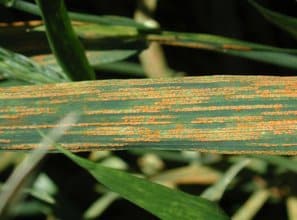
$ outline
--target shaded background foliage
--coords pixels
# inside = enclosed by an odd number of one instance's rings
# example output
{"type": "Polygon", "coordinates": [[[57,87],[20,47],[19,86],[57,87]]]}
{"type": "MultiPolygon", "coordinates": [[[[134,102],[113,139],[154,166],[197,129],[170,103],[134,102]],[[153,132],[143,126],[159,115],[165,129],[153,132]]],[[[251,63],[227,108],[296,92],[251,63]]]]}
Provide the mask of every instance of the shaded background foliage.
{"type": "MultiPolygon", "coordinates": [[[[178,1],[160,0],[154,16],[160,24],[162,28],[174,31],[207,33],[219,35],[281,47],[296,48],[296,41],[290,36],[267,21],[246,1],[229,0],[227,1],[209,0],[189,1],[178,1]]],[[[275,66],[268,64],[256,62],[236,57],[224,56],[211,52],[185,48],[180,48],[164,46],[166,56],[170,67],[179,71],[187,73],[189,75],[214,74],[257,74],[294,75],[296,71],[289,69],[275,66]]],[[[136,1],[129,0],[125,1],[108,0],[94,1],[89,0],[84,2],[76,1],[66,1],[68,8],[74,11],[96,14],[108,14],[132,17],[136,6],[136,1]]],[[[269,9],[292,16],[296,16],[297,3],[293,0],[287,0],[280,2],[276,0],[272,1],[257,1],[269,9]]],[[[12,9],[8,11],[6,7],[0,6],[0,21],[29,20],[39,18],[34,16],[18,11],[12,9]]],[[[108,74],[104,76],[108,79],[108,74]]]]}

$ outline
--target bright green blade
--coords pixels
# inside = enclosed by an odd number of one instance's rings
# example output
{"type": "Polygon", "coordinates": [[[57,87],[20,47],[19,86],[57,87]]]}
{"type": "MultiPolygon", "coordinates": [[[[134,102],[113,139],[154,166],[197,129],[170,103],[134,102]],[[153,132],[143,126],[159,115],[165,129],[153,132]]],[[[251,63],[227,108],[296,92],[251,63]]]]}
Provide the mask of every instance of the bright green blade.
{"type": "Polygon", "coordinates": [[[216,205],[216,204],[204,199],[184,193],[180,191],[174,190],[152,182],[150,182],[142,178],[134,176],[125,172],[105,167],[97,163],[92,162],[83,158],[79,157],[60,147],[58,147],[59,151],[60,151],[80,166],[84,168],[100,182],[129,201],[141,207],[155,215],[161,219],[167,220],[178,219],[190,220],[209,219],[217,220],[224,219],[229,219],[216,205]]]}
{"type": "Polygon", "coordinates": [[[297,40],[297,18],[284,15],[268,9],[255,2],[256,1],[249,0],[250,4],[252,4],[266,19],[280,28],[288,32],[289,33],[297,40]]]}
{"type": "Polygon", "coordinates": [[[50,1],[44,0],[36,0],[40,9],[42,13],[42,17],[45,23],[47,36],[50,46],[63,70],[71,79],[77,81],[86,80],[90,80],[95,79],[95,74],[92,68],[89,66],[88,61],[84,53],[83,47],[74,32],[69,18],[67,12],[65,5],[63,0],[54,0],[50,1]]]}
{"type": "Polygon", "coordinates": [[[245,76],[205,76],[203,77],[194,77],[167,79],[109,80],[13,87],[0,88],[0,150],[22,150],[34,148],[39,140],[38,129],[45,133],[50,128],[54,126],[54,122],[70,111],[74,110],[82,112],[79,123],[63,136],[60,143],[66,148],[75,151],[130,149],[141,149],[194,150],[223,153],[241,153],[290,154],[297,154],[297,122],[296,118],[297,110],[297,77],[245,76]]]}

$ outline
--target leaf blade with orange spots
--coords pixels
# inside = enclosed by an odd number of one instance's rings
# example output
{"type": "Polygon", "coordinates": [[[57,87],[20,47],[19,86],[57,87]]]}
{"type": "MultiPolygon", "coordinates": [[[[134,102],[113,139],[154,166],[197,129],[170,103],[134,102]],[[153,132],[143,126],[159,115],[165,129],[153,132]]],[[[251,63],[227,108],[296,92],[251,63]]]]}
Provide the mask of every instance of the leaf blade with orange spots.
{"type": "Polygon", "coordinates": [[[45,132],[52,127],[57,119],[74,109],[81,112],[80,120],[61,140],[62,146],[73,151],[132,149],[138,149],[197,150],[204,152],[233,153],[297,154],[297,142],[296,138],[297,126],[296,116],[297,112],[297,77],[246,76],[205,76],[168,79],[109,80],[64,83],[33,86],[0,88],[0,150],[23,150],[33,148],[39,140],[39,136],[35,129],[45,132]]]}

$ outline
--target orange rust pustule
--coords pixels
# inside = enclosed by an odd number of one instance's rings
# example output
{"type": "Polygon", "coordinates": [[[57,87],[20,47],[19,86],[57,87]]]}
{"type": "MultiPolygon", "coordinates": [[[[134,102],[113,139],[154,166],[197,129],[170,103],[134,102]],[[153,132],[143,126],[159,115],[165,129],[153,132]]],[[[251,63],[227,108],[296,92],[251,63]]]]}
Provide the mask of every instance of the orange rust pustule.
{"type": "Polygon", "coordinates": [[[223,49],[228,50],[228,49],[233,50],[245,51],[249,51],[253,49],[252,48],[245,46],[241,45],[229,44],[225,44],[221,47],[223,47],[223,49]]]}

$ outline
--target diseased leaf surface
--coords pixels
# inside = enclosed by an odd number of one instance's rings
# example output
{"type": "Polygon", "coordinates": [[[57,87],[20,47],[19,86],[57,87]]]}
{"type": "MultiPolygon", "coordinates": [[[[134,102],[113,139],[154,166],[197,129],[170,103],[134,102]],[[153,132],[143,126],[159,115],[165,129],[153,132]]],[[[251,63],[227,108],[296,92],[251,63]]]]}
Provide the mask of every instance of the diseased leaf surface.
{"type": "Polygon", "coordinates": [[[142,148],[176,150],[184,149],[223,153],[248,153],[297,154],[297,122],[296,118],[297,110],[297,77],[241,76],[206,76],[168,79],[109,80],[80,82],[0,88],[0,141],[2,150],[21,150],[34,148],[40,139],[36,129],[45,132],[55,125],[56,121],[68,112],[75,110],[81,112],[80,120],[61,140],[62,146],[73,151],[80,151],[104,149],[127,149],[142,148]]]}

